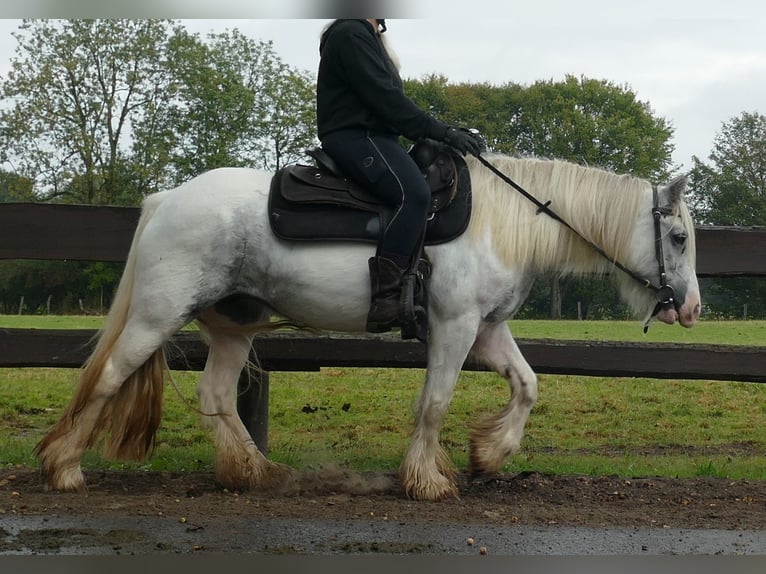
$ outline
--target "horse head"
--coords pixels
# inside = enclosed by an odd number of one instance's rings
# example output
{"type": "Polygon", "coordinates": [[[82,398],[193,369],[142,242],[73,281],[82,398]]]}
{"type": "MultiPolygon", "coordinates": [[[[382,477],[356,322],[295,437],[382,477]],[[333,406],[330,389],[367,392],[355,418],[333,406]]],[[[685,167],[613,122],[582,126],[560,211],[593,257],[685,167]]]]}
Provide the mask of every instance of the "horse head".
{"type": "Polygon", "coordinates": [[[692,327],[699,317],[701,309],[701,297],[695,269],[696,255],[694,228],[692,220],[684,200],[687,184],[687,176],[678,176],[666,185],[656,186],[654,194],[647,194],[647,200],[641,206],[631,240],[633,261],[628,265],[651,284],[650,288],[645,288],[635,281],[630,281],[630,286],[623,284],[631,292],[628,297],[634,309],[647,313],[647,322],[653,317],[667,324],[678,322],[685,327],[692,327]],[[672,300],[661,296],[671,294],[672,300]]]}

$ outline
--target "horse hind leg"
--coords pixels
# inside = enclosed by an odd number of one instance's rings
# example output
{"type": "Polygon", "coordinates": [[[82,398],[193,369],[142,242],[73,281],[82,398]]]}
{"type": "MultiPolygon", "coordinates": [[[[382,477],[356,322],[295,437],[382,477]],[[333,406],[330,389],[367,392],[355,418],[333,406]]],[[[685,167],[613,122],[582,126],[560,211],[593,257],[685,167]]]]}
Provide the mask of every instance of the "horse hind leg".
{"type": "Polygon", "coordinates": [[[37,446],[36,453],[41,462],[41,471],[47,488],[65,491],[80,491],[85,489],[85,479],[81,469],[81,460],[85,450],[93,446],[103,430],[108,432],[104,453],[109,457],[127,460],[143,460],[152,448],[155,434],[160,422],[165,361],[162,346],[178,326],[163,332],[152,330],[138,320],[127,323],[121,334],[115,339],[103,335],[82,371],[76,393],[60,419],[37,446]]]}
{"type": "Polygon", "coordinates": [[[501,412],[472,426],[470,453],[470,474],[472,478],[496,473],[501,469],[507,457],[517,452],[520,448],[526,422],[538,396],[537,377],[521,353],[511,334],[507,324],[505,322],[488,326],[481,332],[472,350],[475,357],[494,370],[508,381],[511,392],[510,400],[501,412]]]}
{"type": "Polygon", "coordinates": [[[208,358],[198,385],[198,395],[204,420],[213,427],[215,446],[215,479],[221,486],[234,490],[283,487],[291,483],[294,472],[287,466],[270,462],[256,446],[237,412],[237,398],[238,378],[246,364],[251,346],[252,336],[214,328],[207,322],[202,322],[209,346],[208,358]]]}

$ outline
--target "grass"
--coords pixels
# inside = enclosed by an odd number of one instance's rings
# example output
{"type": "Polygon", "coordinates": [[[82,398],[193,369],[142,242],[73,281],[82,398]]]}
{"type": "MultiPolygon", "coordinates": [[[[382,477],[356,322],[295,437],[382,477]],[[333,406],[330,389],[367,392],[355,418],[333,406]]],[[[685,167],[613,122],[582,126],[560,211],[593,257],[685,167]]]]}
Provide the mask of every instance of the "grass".
{"type": "MultiPolygon", "coordinates": [[[[646,335],[639,321],[593,321],[515,320],[511,322],[512,333],[518,338],[537,339],[546,338],[584,340],[610,340],[632,342],[674,342],[681,343],[754,345],[766,346],[766,321],[701,321],[693,329],[684,329],[677,326],[671,327],[657,323],[653,323],[646,335]]],[[[98,316],[0,315],[0,328],[77,329],[98,329],[103,324],[104,318],[98,316]]]]}
{"type": "MultiPolygon", "coordinates": [[[[530,470],[566,474],[614,474],[622,476],[718,476],[766,480],[766,385],[746,383],[541,375],[540,397],[528,424],[522,452],[508,460],[507,472],[530,470]]],[[[270,397],[270,457],[303,469],[332,462],[356,470],[392,471],[398,467],[408,440],[412,411],[425,373],[416,369],[328,368],[318,373],[272,373],[270,397]]],[[[0,468],[12,466],[36,467],[31,451],[49,426],[54,423],[73,392],[77,371],[62,369],[0,369],[0,468]]],[[[511,324],[517,338],[599,339],[699,343],[766,345],[766,322],[703,322],[690,331],[656,324],[645,337],[637,322],[518,321],[511,324]]],[[[135,468],[159,470],[209,469],[213,454],[209,431],[199,425],[199,415],[188,408],[170,385],[166,390],[164,415],[155,454],[145,463],[127,464],[105,461],[96,451],[87,454],[85,468],[135,468]]],[[[507,384],[492,373],[462,372],[441,437],[450,457],[460,467],[467,465],[468,423],[500,409],[508,399],[507,384]]],[[[98,328],[102,319],[93,317],[68,318],[0,316],[0,327],[69,328],[98,328]]],[[[196,373],[174,372],[173,376],[184,399],[196,406],[196,373]]]]}
{"type": "MultiPolygon", "coordinates": [[[[96,315],[68,315],[64,316],[56,315],[4,315],[0,314],[0,328],[52,329],[98,329],[102,327],[105,317],[96,315]]],[[[193,324],[187,328],[194,328],[193,324]]]]}
{"type": "Polygon", "coordinates": [[[641,323],[636,321],[579,321],[525,320],[511,322],[512,332],[516,338],[541,338],[638,342],[653,342],[699,344],[721,344],[766,346],[766,321],[700,321],[694,328],[686,329],[676,326],[669,326],[659,323],[653,323],[645,335],[641,323]]]}

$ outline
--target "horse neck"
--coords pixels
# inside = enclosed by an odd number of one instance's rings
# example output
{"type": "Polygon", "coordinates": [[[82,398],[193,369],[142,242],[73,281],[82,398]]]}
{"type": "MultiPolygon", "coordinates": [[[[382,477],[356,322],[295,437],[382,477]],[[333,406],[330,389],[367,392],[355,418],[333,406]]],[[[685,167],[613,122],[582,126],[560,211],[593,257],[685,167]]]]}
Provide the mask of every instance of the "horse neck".
{"type": "MultiPolygon", "coordinates": [[[[551,201],[550,208],[588,240],[600,247],[613,259],[625,260],[639,204],[649,189],[649,183],[627,176],[619,176],[602,170],[560,161],[499,157],[489,158],[493,164],[542,202],[551,201]]],[[[577,274],[606,272],[611,265],[561,223],[546,215],[537,213],[537,207],[473,159],[470,164],[474,191],[474,208],[469,232],[475,237],[489,238],[496,254],[509,268],[524,268],[539,272],[554,271],[577,274]]]]}

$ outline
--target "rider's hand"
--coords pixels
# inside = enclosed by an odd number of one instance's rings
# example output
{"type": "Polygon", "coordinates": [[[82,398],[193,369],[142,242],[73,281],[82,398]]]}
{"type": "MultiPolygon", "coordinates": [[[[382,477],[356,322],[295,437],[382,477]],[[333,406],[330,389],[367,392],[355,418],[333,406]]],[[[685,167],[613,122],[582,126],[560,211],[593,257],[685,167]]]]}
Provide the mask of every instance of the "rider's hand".
{"type": "Polygon", "coordinates": [[[475,156],[479,156],[484,151],[481,140],[477,136],[465,129],[452,127],[448,127],[444,136],[444,142],[461,152],[464,157],[468,152],[475,156]]]}

